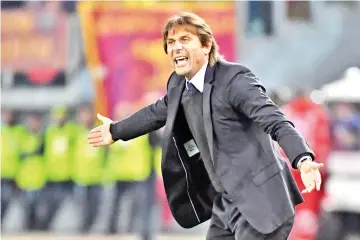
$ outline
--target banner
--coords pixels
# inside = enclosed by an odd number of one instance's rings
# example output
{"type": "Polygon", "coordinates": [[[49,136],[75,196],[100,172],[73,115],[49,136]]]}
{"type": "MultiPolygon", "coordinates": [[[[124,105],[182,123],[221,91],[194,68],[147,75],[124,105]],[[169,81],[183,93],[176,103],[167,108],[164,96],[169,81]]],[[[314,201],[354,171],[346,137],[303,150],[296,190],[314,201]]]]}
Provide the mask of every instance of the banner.
{"type": "Polygon", "coordinates": [[[161,31],[165,22],[170,16],[183,10],[194,12],[204,18],[210,26],[220,47],[220,52],[228,61],[235,60],[235,7],[233,2],[165,2],[146,1],[142,2],[80,2],[79,6],[87,59],[97,89],[96,102],[97,111],[117,119],[138,109],[149,103],[144,100],[145,94],[149,92],[165,91],[168,78],[173,70],[168,57],[163,50],[161,31]]]}
{"type": "Polygon", "coordinates": [[[51,67],[53,69],[63,69],[66,63],[67,51],[67,19],[65,14],[61,13],[54,15],[48,14],[44,8],[41,13],[32,10],[24,9],[18,10],[1,10],[1,58],[2,68],[8,68],[17,71],[26,71],[30,69],[51,67]]]}

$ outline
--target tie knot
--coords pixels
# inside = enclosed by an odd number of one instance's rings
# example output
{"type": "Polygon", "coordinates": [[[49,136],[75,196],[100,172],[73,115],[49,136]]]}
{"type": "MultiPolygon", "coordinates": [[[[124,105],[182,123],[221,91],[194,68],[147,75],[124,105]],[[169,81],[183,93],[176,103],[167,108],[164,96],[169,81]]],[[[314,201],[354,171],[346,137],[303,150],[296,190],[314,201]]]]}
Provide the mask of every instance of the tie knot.
{"type": "Polygon", "coordinates": [[[187,89],[190,91],[197,91],[197,89],[191,82],[187,81],[186,83],[187,85],[187,89]]]}

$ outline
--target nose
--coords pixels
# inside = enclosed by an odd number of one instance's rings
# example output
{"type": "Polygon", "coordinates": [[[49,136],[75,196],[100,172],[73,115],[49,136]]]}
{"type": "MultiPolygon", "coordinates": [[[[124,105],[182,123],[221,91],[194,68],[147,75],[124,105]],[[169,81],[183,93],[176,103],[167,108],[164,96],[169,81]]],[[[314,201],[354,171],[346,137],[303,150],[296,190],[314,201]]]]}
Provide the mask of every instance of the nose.
{"type": "Polygon", "coordinates": [[[181,50],[182,48],[182,44],[180,42],[176,41],[174,45],[174,49],[177,50],[181,50]]]}

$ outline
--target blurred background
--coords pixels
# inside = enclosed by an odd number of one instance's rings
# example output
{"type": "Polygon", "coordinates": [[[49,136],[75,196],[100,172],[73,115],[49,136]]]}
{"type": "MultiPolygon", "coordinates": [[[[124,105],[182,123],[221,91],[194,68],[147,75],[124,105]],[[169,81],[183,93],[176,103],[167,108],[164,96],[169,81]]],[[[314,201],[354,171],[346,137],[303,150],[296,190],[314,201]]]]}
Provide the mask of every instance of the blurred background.
{"type": "MultiPolygon", "coordinates": [[[[87,131],[97,124],[96,112],[115,119],[120,119],[161,97],[165,92],[167,79],[172,70],[162,47],[161,30],[166,18],[182,10],[192,11],[203,17],[212,28],[222,53],[227,60],[240,63],[250,68],[267,88],[269,94],[295,124],[316,153],[318,161],[324,162],[322,190],[305,196],[305,203],[298,206],[291,240],[325,240],[360,239],[360,13],[360,1],[303,1],[169,2],[150,0],[144,1],[98,2],[68,1],[1,1],[1,232],[5,239],[43,239],[55,236],[73,239],[204,239],[208,222],[189,230],[182,229],[175,223],[167,206],[160,170],[162,129],[131,141],[114,143],[110,148],[91,148],[86,144],[87,131]]],[[[297,171],[293,171],[294,176],[300,188],[304,189],[297,171]]]]}

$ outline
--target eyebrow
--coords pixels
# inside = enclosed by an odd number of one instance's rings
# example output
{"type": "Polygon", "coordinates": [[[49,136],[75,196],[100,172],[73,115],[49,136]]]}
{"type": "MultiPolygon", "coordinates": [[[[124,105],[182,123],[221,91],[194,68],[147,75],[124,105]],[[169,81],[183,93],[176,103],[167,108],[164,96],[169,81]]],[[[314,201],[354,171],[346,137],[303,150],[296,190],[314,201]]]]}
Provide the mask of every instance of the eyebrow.
{"type": "MultiPolygon", "coordinates": [[[[187,33],[185,34],[180,36],[180,38],[189,37],[191,37],[191,34],[187,33]]],[[[169,37],[168,36],[167,41],[171,40],[175,40],[174,39],[173,37],[169,37]]]]}

